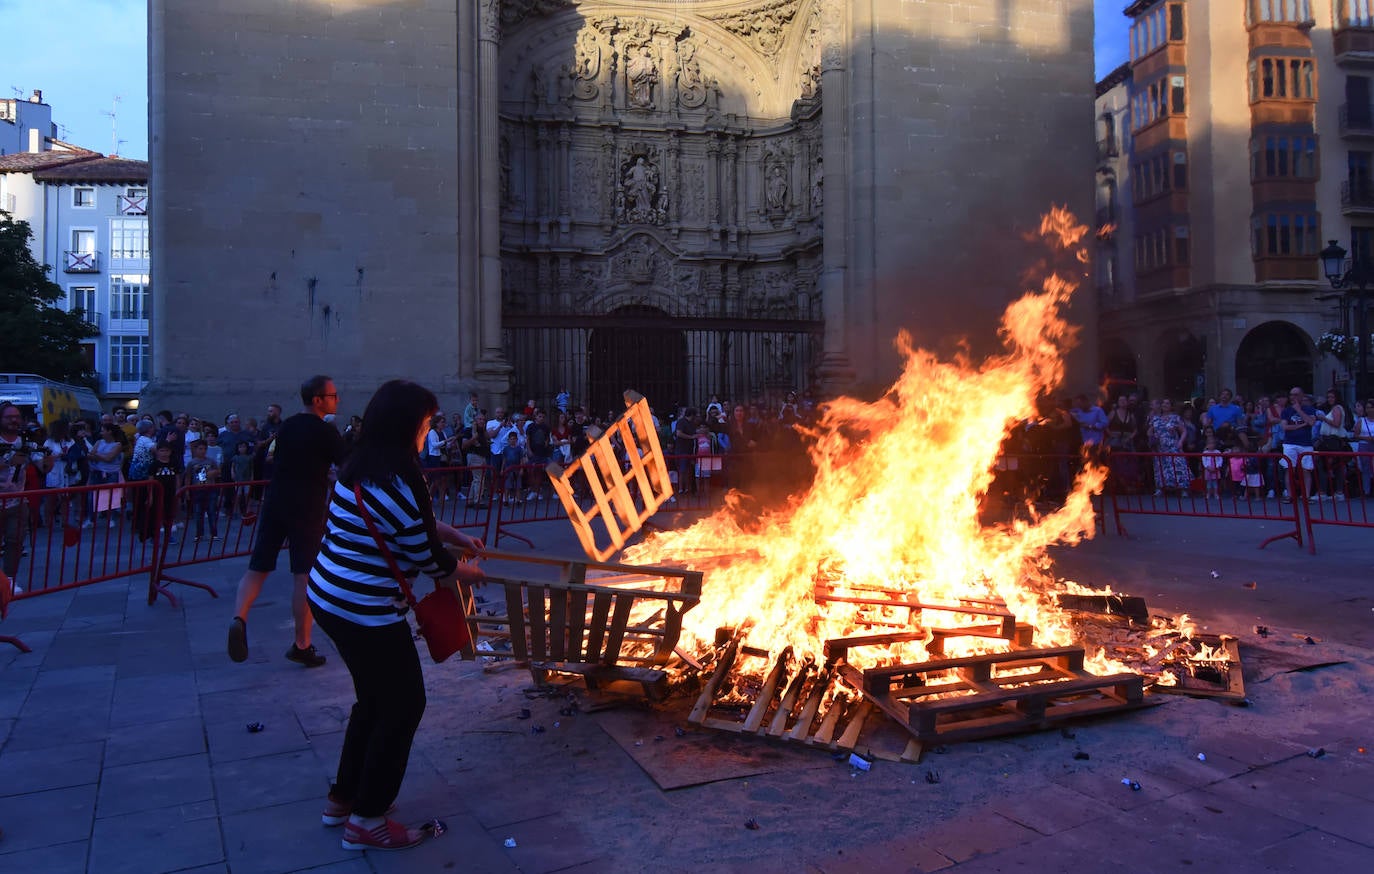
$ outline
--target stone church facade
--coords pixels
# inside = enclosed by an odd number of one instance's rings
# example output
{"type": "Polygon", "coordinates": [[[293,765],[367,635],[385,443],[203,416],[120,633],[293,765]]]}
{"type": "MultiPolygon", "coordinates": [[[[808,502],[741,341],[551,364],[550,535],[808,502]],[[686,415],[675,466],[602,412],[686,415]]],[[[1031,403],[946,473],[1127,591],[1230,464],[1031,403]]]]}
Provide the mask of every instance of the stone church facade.
{"type": "MultiPolygon", "coordinates": [[[[594,0],[248,0],[232,4],[152,0],[150,26],[151,164],[162,196],[154,207],[155,353],[148,401],[209,411],[282,399],[311,371],[332,373],[356,408],[381,380],[402,375],[432,385],[449,404],[471,388],[486,396],[548,399],[562,388],[604,410],[629,386],[661,405],[702,402],[711,393],[743,399],[808,388],[821,392],[878,389],[896,372],[893,338],[904,327],[925,345],[987,344],[1002,306],[1026,286],[1022,272],[1036,257],[1024,240],[1052,202],[1086,213],[1093,190],[1082,172],[1094,146],[1090,0],[645,0],[635,3],[594,0]]],[[[1086,293],[1075,304],[1078,322],[1095,323],[1086,293]]],[[[1095,360],[1090,335],[1081,360],[1095,360]]]]}

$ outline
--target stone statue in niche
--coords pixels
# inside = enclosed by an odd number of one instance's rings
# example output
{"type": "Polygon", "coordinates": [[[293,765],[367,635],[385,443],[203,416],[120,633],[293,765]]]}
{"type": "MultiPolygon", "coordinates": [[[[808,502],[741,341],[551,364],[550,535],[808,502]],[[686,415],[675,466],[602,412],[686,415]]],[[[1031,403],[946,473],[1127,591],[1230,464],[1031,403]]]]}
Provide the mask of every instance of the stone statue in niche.
{"type": "Polygon", "coordinates": [[[624,265],[626,275],[632,282],[645,283],[653,281],[659,265],[659,257],[654,244],[648,237],[640,235],[627,247],[624,265]]]}
{"type": "Polygon", "coordinates": [[[631,52],[626,64],[626,72],[628,79],[628,103],[631,108],[646,110],[654,108],[654,91],[660,77],[658,67],[654,58],[651,45],[646,44],[631,52]]]}
{"type": "Polygon", "coordinates": [[[780,163],[774,163],[768,168],[765,191],[767,205],[770,211],[781,211],[787,208],[789,186],[786,167],[780,163]]]}
{"type": "Polygon", "coordinates": [[[824,168],[822,158],[817,158],[813,168],[811,191],[811,209],[817,213],[822,211],[824,203],[824,168]]]}
{"type": "Polygon", "coordinates": [[[622,165],[618,215],[619,220],[626,223],[662,224],[666,219],[667,195],[661,189],[659,168],[644,154],[636,154],[626,163],[622,165]]]}
{"type": "Polygon", "coordinates": [[[547,85],[542,67],[536,66],[531,69],[530,81],[532,97],[536,105],[542,105],[546,103],[548,94],[547,85]]]}
{"type": "Polygon", "coordinates": [[[802,70],[800,88],[802,98],[808,100],[815,100],[820,94],[820,71],[819,62],[802,70]]]}

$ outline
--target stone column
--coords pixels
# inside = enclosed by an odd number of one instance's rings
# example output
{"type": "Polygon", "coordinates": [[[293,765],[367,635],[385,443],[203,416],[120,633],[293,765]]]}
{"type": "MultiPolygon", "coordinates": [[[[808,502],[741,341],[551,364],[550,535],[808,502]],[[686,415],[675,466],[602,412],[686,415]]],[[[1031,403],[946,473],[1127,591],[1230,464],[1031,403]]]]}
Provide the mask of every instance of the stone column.
{"type": "Polygon", "coordinates": [[[535,171],[535,198],[537,206],[537,227],[538,241],[541,246],[548,246],[548,234],[552,214],[551,203],[552,189],[550,174],[552,162],[550,152],[550,138],[547,124],[541,122],[536,125],[535,136],[536,148],[533,162],[535,171]]]}
{"type": "Polygon", "coordinates": [[[706,195],[708,207],[707,216],[713,243],[718,244],[721,227],[721,211],[719,183],[721,143],[718,138],[713,137],[707,142],[706,183],[706,195]]]}
{"type": "Polygon", "coordinates": [[[570,193],[571,159],[570,155],[571,133],[569,123],[563,123],[558,129],[558,161],[555,169],[558,187],[558,219],[560,234],[569,234],[571,226],[571,206],[570,193]]]}
{"type": "Polygon", "coordinates": [[[828,0],[821,8],[822,33],[821,76],[823,173],[822,177],[823,265],[820,280],[823,318],[825,323],[822,359],[818,369],[822,393],[835,394],[851,386],[856,376],[848,352],[847,298],[851,290],[849,286],[847,237],[849,225],[848,204],[849,200],[848,179],[843,170],[847,165],[847,97],[849,76],[844,55],[849,33],[848,3],[841,0],[828,0]]]}
{"type": "Polygon", "coordinates": [[[478,24],[477,112],[478,136],[477,166],[479,170],[478,189],[478,287],[481,315],[481,355],[475,370],[479,382],[490,395],[504,398],[510,390],[510,376],[513,369],[504,358],[501,315],[502,301],[500,249],[499,127],[497,78],[500,35],[500,0],[481,0],[478,24]]]}
{"type": "Polygon", "coordinates": [[[732,247],[738,242],[739,206],[738,177],[738,162],[739,146],[737,140],[732,136],[724,143],[724,198],[727,208],[725,218],[728,242],[732,247]]]}

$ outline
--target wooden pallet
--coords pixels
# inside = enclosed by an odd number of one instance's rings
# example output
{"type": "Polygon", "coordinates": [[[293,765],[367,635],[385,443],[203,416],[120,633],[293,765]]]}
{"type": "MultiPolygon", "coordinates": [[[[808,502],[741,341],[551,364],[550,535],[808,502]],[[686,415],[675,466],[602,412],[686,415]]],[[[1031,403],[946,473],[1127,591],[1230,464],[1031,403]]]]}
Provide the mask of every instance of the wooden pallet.
{"type": "Polygon", "coordinates": [[[952,638],[969,637],[1007,640],[1013,647],[1026,648],[1033,644],[1035,630],[1033,626],[1019,623],[1001,599],[963,599],[949,603],[930,603],[917,600],[914,594],[902,590],[867,588],[857,592],[848,586],[848,594],[836,595],[833,586],[817,583],[817,601],[897,607],[908,611],[906,627],[911,630],[851,636],[826,640],[824,653],[828,662],[847,660],[850,650],[870,646],[885,647],[901,643],[928,639],[924,649],[932,655],[944,654],[946,641],[952,638]],[[969,618],[981,617],[990,621],[961,625],[934,625],[955,616],[969,618]]]}
{"type": "Polygon", "coordinates": [[[604,561],[621,550],[628,541],[673,493],[666,462],[647,401],[641,395],[626,391],[625,396],[627,411],[590,445],[586,452],[565,468],[555,463],[548,465],[547,472],[585,552],[596,561],[604,561]],[[584,509],[578,493],[591,496],[591,507],[584,509]]]}
{"type": "Polygon", "coordinates": [[[1170,670],[1177,680],[1176,686],[1155,684],[1153,691],[1169,694],[1237,701],[1245,701],[1246,695],[1238,639],[1228,636],[1196,635],[1191,640],[1198,643],[1203,643],[1225,654],[1225,659],[1196,666],[1184,659],[1171,659],[1170,670]]]}
{"type": "Polygon", "coordinates": [[[837,668],[843,678],[862,689],[867,700],[909,728],[922,744],[943,744],[1047,728],[1068,719],[1135,709],[1158,703],[1145,699],[1142,677],[1136,674],[1094,675],[1083,669],[1084,653],[1078,646],[1017,651],[939,660],[860,671],[844,663],[837,668]]]}
{"type": "Polygon", "coordinates": [[[558,578],[546,581],[489,576],[487,582],[505,591],[505,615],[489,615],[471,607],[468,615],[474,643],[464,655],[467,659],[490,653],[476,651],[476,643],[484,639],[502,644],[500,655],[528,665],[537,682],[545,681],[552,672],[581,675],[589,689],[640,694],[659,699],[667,692],[667,675],[660,669],[672,656],[681,634],[683,615],[701,599],[702,573],[683,569],[560,559],[493,552],[486,555],[488,560],[520,562],[548,573],[551,565],[558,578]]]}
{"type": "Polygon", "coordinates": [[[889,761],[917,761],[920,750],[907,736],[883,737],[879,730],[883,721],[877,709],[856,690],[843,683],[833,666],[818,666],[813,660],[794,660],[790,647],[770,662],[769,654],[744,645],[737,635],[717,649],[715,663],[686,721],[714,730],[806,745],[833,751],[854,752],[889,761]],[[724,688],[736,667],[745,667],[744,673],[765,677],[747,707],[735,702],[738,691],[724,688]],[[751,659],[756,663],[750,668],[741,663],[751,659]]]}

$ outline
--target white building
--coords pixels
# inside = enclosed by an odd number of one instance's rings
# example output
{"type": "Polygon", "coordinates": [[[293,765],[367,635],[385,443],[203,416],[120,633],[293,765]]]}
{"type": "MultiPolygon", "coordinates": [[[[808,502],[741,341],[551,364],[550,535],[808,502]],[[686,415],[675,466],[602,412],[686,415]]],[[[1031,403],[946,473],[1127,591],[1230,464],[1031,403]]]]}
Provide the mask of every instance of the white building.
{"type": "Polygon", "coordinates": [[[56,128],[52,121],[51,107],[42,102],[42,92],[35,90],[27,100],[13,98],[0,100],[0,156],[23,152],[37,152],[51,150],[56,139],[56,128]]]}
{"type": "MultiPolygon", "coordinates": [[[[50,277],[64,289],[66,308],[80,311],[102,333],[85,344],[92,369],[98,374],[101,394],[109,402],[136,397],[147,382],[150,353],[149,309],[148,162],[106,156],[58,141],[50,135],[22,134],[25,150],[0,155],[0,209],[29,224],[34,234],[29,245],[36,259],[50,268],[50,277]]],[[[30,107],[44,105],[11,100],[0,102],[16,119],[29,118],[30,107]]],[[[15,128],[33,132],[41,128],[19,124],[15,128]]]]}

